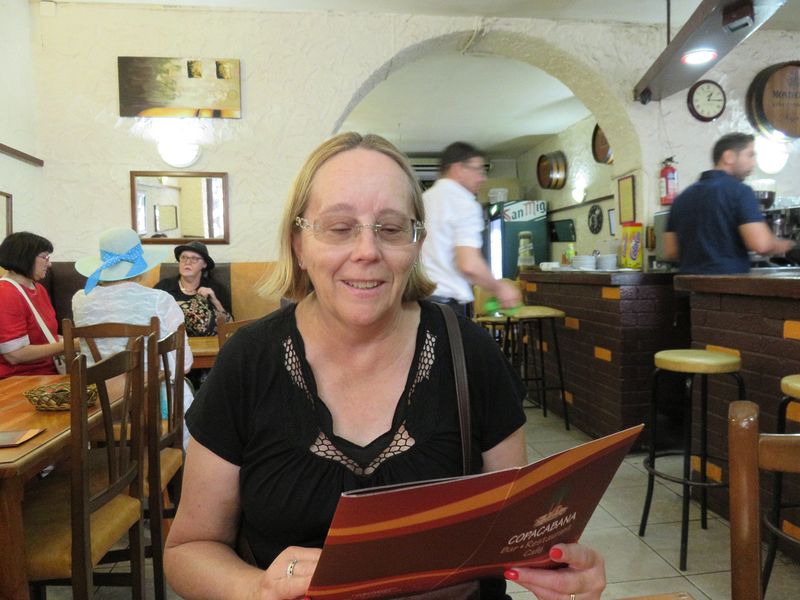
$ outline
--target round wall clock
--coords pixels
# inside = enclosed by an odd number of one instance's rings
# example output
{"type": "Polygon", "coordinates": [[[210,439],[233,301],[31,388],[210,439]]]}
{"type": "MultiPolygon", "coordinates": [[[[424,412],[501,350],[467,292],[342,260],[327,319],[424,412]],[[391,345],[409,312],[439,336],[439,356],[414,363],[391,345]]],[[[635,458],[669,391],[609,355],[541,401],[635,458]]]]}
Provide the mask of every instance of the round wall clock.
{"type": "Polygon", "coordinates": [[[597,234],[601,231],[603,223],[603,212],[601,207],[596,204],[590,207],[588,215],[588,225],[589,229],[592,234],[597,234]]]}
{"type": "Polygon", "coordinates": [[[717,83],[711,80],[699,80],[688,90],[687,101],[688,108],[693,117],[704,122],[708,122],[717,118],[724,112],[726,104],[726,96],[721,86],[717,83]]]}

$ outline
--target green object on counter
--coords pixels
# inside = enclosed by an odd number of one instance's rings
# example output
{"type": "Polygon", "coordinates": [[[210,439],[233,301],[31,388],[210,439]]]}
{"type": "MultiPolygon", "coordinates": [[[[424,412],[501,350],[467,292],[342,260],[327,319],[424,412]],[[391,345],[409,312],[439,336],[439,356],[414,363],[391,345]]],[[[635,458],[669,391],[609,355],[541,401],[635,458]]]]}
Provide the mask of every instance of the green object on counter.
{"type": "Polygon", "coordinates": [[[495,297],[490,297],[485,302],[483,308],[486,313],[501,313],[510,316],[514,316],[523,305],[520,304],[511,308],[502,308],[497,298],[495,297]]]}

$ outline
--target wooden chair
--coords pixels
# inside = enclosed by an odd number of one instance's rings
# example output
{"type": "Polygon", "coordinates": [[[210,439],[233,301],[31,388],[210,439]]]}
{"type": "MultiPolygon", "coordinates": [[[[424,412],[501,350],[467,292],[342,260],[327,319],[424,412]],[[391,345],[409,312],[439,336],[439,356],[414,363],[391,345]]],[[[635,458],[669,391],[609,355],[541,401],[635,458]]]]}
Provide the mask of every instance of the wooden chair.
{"type": "Polygon", "coordinates": [[[94,592],[93,585],[131,585],[133,598],[144,598],[142,507],[143,485],[143,430],[144,372],[143,339],[137,338],[131,348],[87,368],[85,354],[74,358],[70,366],[71,400],[71,439],[70,443],[71,471],[65,478],[52,474],[29,490],[24,503],[25,553],[26,567],[34,597],[44,597],[45,586],[72,584],[74,599],[89,599],[94,592]],[[110,443],[101,448],[89,449],[89,411],[87,407],[87,385],[97,385],[105,439],[113,439],[114,431],[107,381],[126,375],[121,414],[123,426],[120,430],[121,444],[110,443]],[[128,535],[131,573],[94,573],[93,569],[114,545],[128,535]],[[91,468],[102,461],[102,469],[91,468]]]}
{"type": "Polygon", "coordinates": [[[218,341],[218,343],[220,350],[230,337],[240,328],[257,320],[258,319],[251,319],[227,322],[223,316],[218,316],[216,321],[218,341]]]}
{"type": "MultiPolygon", "coordinates": [[[[162,365],[165,394],[166,419],[162,412],[161,393],[148,394],[147,455],[147,476],[145,490],[148,500],[147,514],[150,523],[151,541],[150,546],[153,562],[156,599],[166,599],[166,581],[163,568],[164,543],[168,530],[166,519],[173,518],[180,495],[184,460],[183,439],[185,325],[181,324],[176,331],[157,342],[157,355],[162,365]],[[164,508],[164,497],[169,487],[173,508],[164,508]],[[169,355],[174,352],[174,373],[169,355]]],[[[148,385],[160,390],[158,368],[148,373],[148,385]]]]}
{"type": "MultiPolygon", "coordinates": [[[[77,327],[67,318],[62,323],[66,357],[76,355],[73,340],[78,337],[84,340],[95,360],[103,359],[97,341],[104,338],[127,338],[128,347],[137,336],[146,336],[147,343],[146,396],[144,410],[146,426],[144,478],[143,495],[148,498],[148,509],[144,512],[150,523],[151,543],[145,549],[147,557],[152,555],[156,596],[160,600],[166,598],[166,586],[163,568],[163,552],[165,537],[164,519],[174,517],[174,508],[165,513],[162,495],[169,487],[172,491],[172,501],[175,506],[179,497],[184,457],[182,448],[183,426],[183,391],[185,340],[185,325],[181,325],[174,333],[158,342],[160,326],[158,317],[152,317],[148,326],[123,323],[106,323],[77,327]],[[163,364],[167,413],[167,418],[161,422],[161,373],[159,362],[163,364]],[[168,356],[172,351],[176,352],[174,374],[168,356]]],[[[108,554],[107,561],[127,560],[127,550],[120,550],[108,554]]],[[[120,424],[116,424],[114,439],[119,439],[120,424]]]]}
{"type": "Polygon", "coordinates": [[[730,404],[728,422],[729,474],[732,600],[758,600],[762,598],[761,571],[761,520],[759,470],[787,473],[800,473],[800,434],[759,434],[759,406],[749,401],[735,401],[730,404]]]}

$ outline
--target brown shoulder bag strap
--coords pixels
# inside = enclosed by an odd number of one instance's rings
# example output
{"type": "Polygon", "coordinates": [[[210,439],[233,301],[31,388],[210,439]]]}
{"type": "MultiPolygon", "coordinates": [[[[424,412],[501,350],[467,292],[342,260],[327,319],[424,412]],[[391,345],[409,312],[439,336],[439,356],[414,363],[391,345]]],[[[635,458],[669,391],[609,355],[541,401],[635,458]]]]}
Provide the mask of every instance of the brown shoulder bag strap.
{"type": "Polygon", "coordinates": [[[455,312],[449,306],[439,303],[435,303],[442,312],[445,322],[451,351],[459,412],[459,419],[461,434],[462,456],[463,471],[465,475],[471,474],[471,427],[469,394],[466,364],[461,333],[455,312]]]}

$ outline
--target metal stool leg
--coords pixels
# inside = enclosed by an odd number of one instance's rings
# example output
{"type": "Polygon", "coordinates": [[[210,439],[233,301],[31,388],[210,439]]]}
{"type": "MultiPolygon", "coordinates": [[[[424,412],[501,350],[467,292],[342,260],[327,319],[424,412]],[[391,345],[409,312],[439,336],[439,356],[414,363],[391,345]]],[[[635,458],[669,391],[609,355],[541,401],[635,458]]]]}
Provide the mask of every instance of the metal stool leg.
{"type": "Polygon", "coordinates": [[[687,567],[687,559],[689,514],[691,490],[691,466],[692,400],[693,377],[690,373],[686,379],[685,388],[684,411],[684,449],[682,511],[680,554],[680,559],[679,566],[680,570],[685,571],[687,567]]]}
{"type": "MultiPolygon", "coordinates": [[[[544,340],[542,323],[542,319],[536,319],[537,332],[538,336],[538,349],[539,367],[540,371],[539,375],[540,379],[540,395],[543,412],[543,416],[547,418],[547,386],[544,356],[544,340]]],[[[537,349],[534,348],[534,361],[536,358],[537,349]]],[[[529,329],[529,343],[531,338],[529,329]]]]}
{"type": "Polygon", "coordinates": [[[554,351],[556,359],[558,376],[559,378],[559,389],[561,396],[565,425],[566,430],[570,430],[570,426],[568,410],[568,406],[565,393],[564,384],[562,365],[560,354],[560,349],[558,343],[557,331],[555,319],[550,319],[553,342],[554,351]]]}
{"type": "MultiPolygon", "coordinates": [[[[708,376],[704,373],[701,377],[701,385],[700,440],[700,475],[702,484],[707,482],[707,458],[708,454],[707,443],[707,415],[708,393],[708,376]]],[[[707,504],[708,490],[706,486],[701,486],[701,529],[707,529],[707,504]]]]}
{"type": "Polygon", "coordinates": [[[654,370],[649,420],[650,438],[648,456],[645,460],[645,467],[649,466],[647,490],[638,535],[644,537],[654,489],[655,474],[651,469],[655,468],[657,431],[657,394],[659,377],[662,371],[659,367],[654,370]]]}

